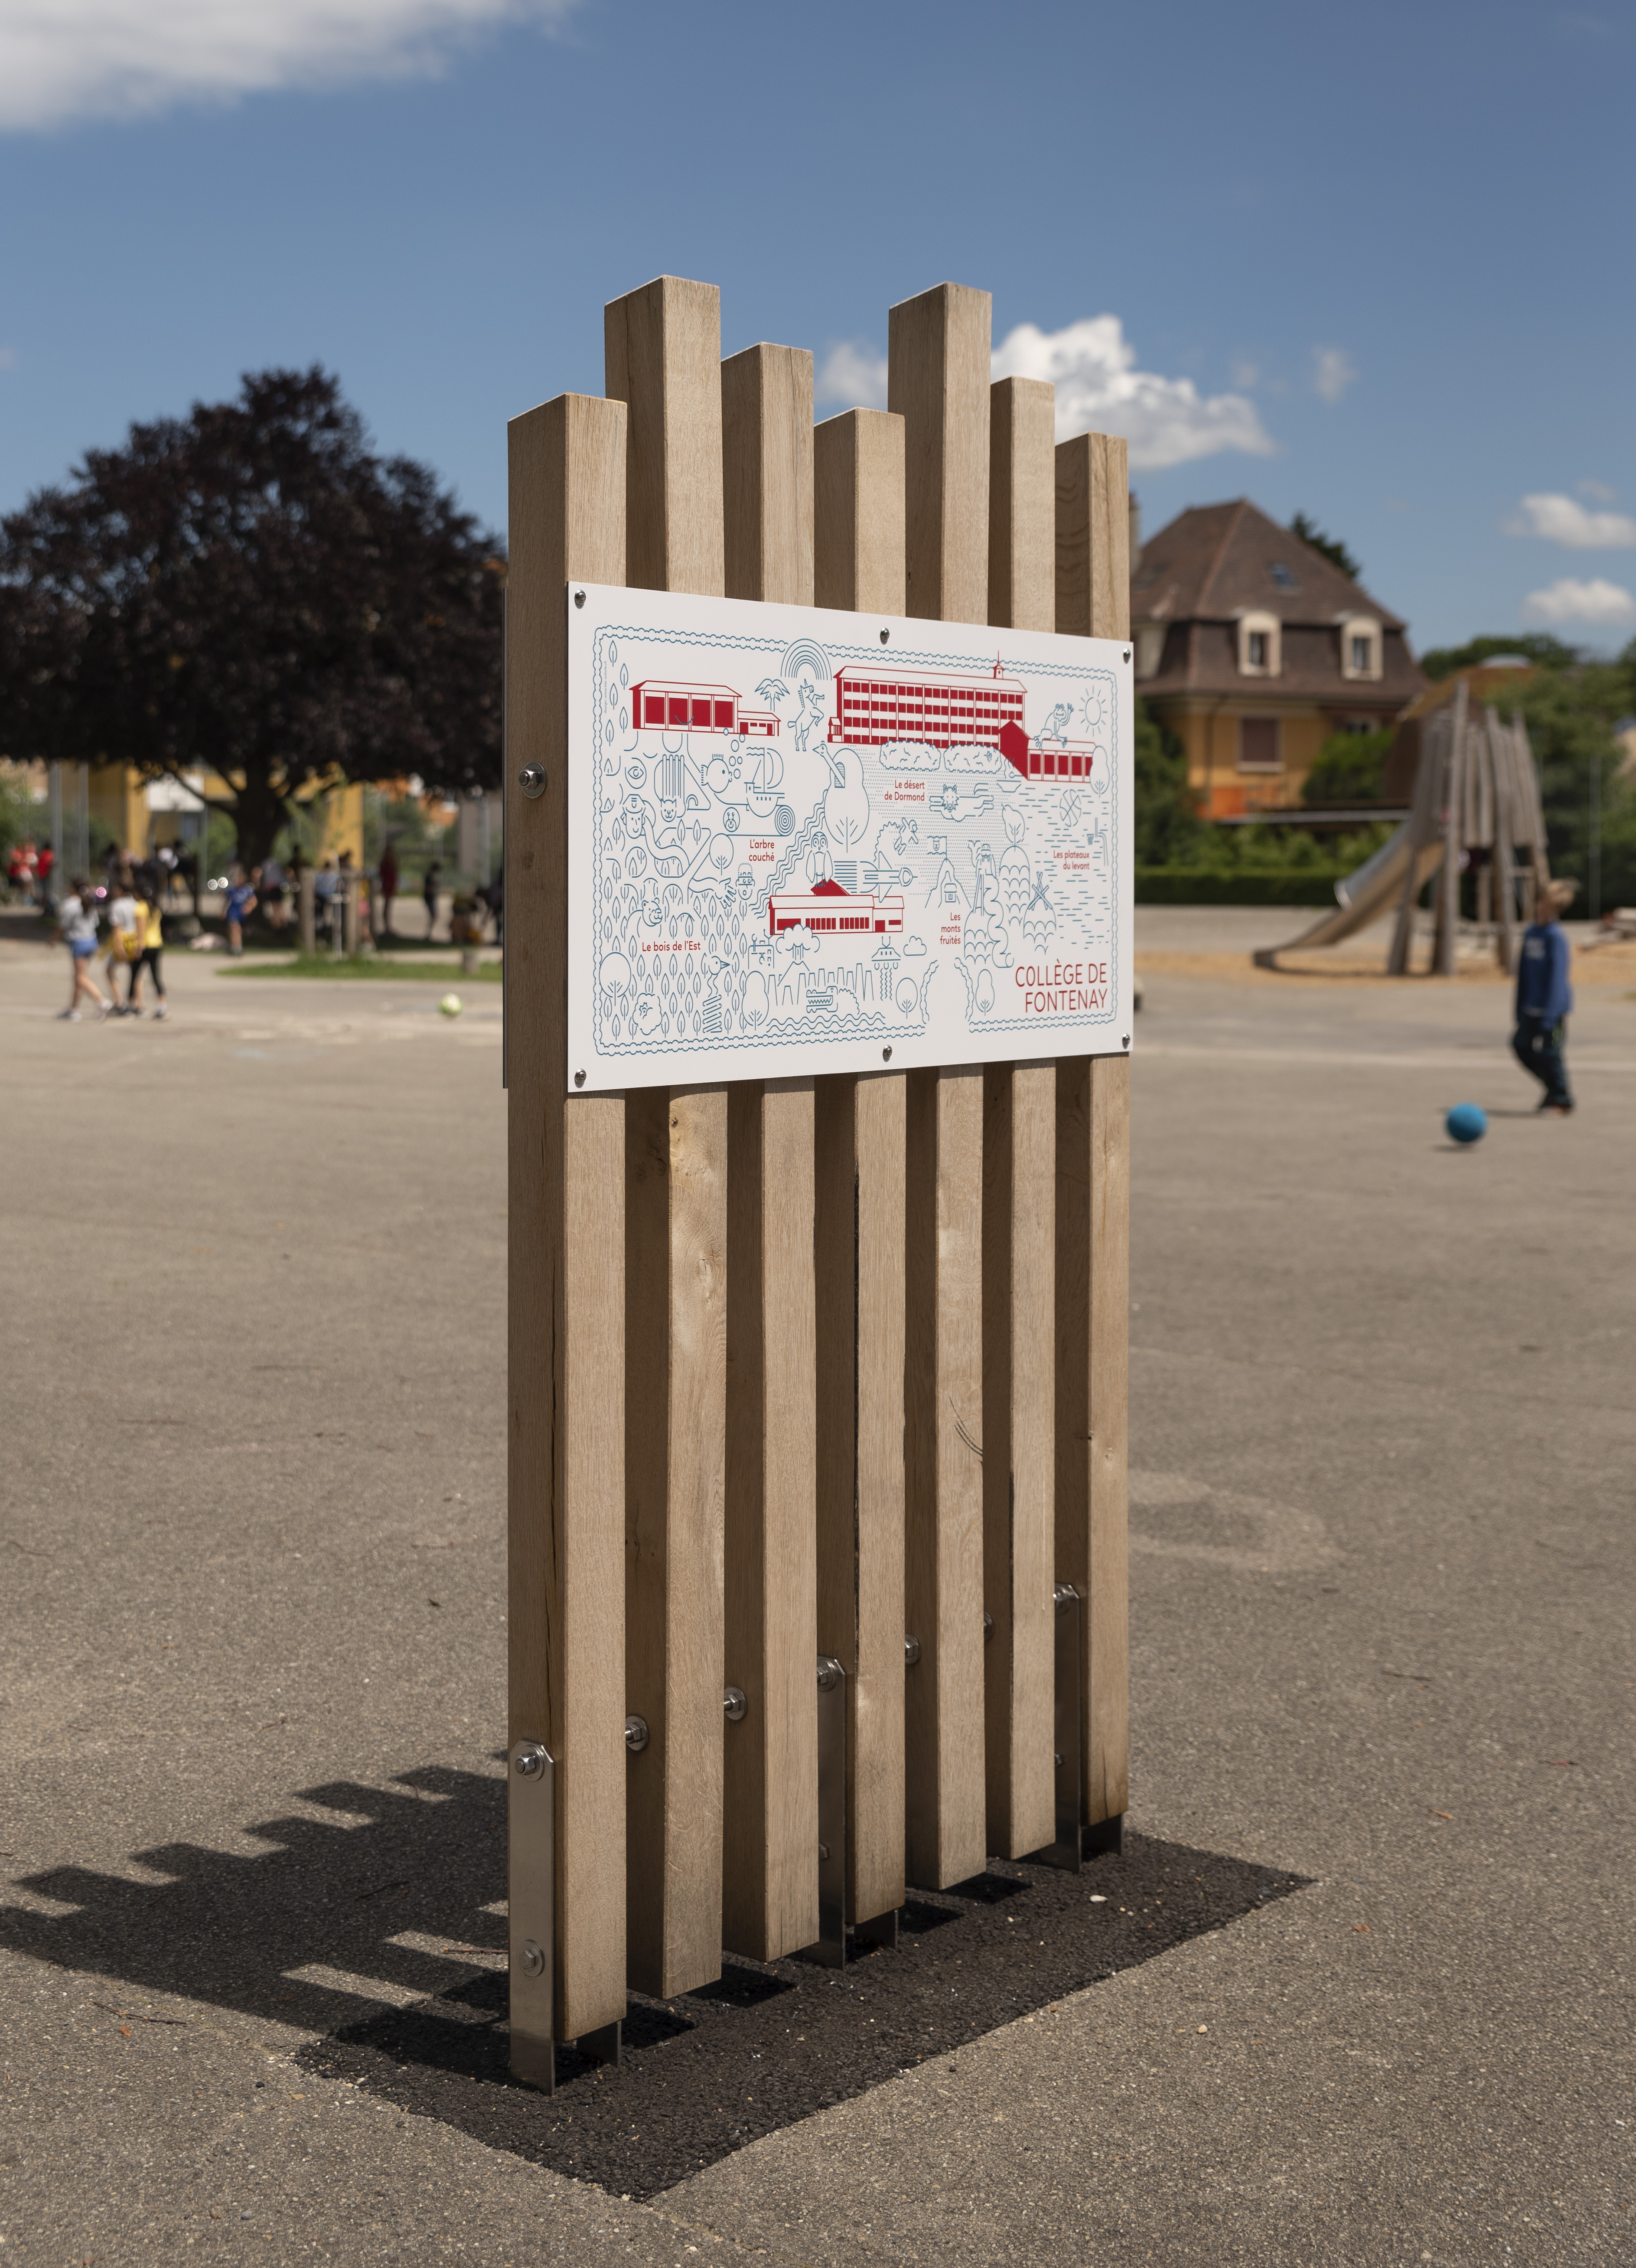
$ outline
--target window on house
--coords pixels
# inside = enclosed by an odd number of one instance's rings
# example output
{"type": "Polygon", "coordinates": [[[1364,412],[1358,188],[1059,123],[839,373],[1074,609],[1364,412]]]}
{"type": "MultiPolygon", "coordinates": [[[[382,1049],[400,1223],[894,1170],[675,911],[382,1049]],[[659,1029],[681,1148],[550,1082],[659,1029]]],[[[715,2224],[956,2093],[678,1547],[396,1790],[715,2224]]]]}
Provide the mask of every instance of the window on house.
{"type": "Polygon", "coordinates": [[[1343,617],[1339,620],[1340,648],[1343,676],[1354,680],[1379,680],[1383,674],[1381,625],[1369,618],[1343,617]]]}
{"type": "Polygon", "coordinates": [[[1247,611],[1239,616],[1236,628],[1238,667],[1241,674],[1276,677],[1281,674],[1281,625],[1275,613],[1258,611],[1247,611]]]}
{"type": "Polygon", "coordinates": [[[1273,772],[1280,770],[1280,720],[1275,718],[1246,717],[1239,719],[1239,749],[1238,768],[1244,771],[1273,772]]]}
{"type": "Polygon", "coordinates": [[[1290,569],[1281,562],[1272,564],[1271,574],[1274,585],[1281,591],[1294,591],[1296,587],[1295,579],[1290,569]]]}

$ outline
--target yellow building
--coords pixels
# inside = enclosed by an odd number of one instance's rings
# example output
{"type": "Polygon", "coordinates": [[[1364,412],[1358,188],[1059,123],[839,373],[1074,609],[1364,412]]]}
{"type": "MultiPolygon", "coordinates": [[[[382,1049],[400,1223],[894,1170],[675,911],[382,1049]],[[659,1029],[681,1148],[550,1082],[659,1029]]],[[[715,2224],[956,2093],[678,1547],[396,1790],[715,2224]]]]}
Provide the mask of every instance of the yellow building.
{"type": "Polygon", "coordinates": [[[1187,510],[1147,542],[1133,560],[1131,613],[1137,688],[1160,722],[1179,736],[1187,755],[1188,778],[1206,817],[1221,818],[1299,805],[1302,784],[1324,740],[1342,732],[1373,733],[1390,725],[1426,681],[1407,646],[1405,624],[1331,562],[1246,500],[1187,510]]]}
{"type": "MultiPolygon", "coordinates": [[[[161,844],[194,840],[196,829],[199,787],[211,799],[228,798],[231,792],[215,773],[189,772],[192,793],[170,780],[144,781],[134,767],[114,764],[93,768],[90,774],[90,811],[104,824],[123,849],[145,856],[161,844]]],[[[322,821],[323,835],[316,855],[320,861],[350,849],[356,865],[363,865],[364,787],[348,783],[315,798],[309,807],[322,821]]]]}

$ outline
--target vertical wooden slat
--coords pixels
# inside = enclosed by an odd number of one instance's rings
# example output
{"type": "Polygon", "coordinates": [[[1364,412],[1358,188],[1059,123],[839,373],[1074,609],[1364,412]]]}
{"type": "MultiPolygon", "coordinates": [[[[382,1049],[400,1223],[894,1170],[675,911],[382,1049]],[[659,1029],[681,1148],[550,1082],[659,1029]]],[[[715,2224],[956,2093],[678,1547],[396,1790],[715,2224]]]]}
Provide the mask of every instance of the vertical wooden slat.
{"type": "Polygon", "coordinates": [[[909,1881],[941,1888],[980,1872],[987,1854],[984,1751],[981,1227],[983,1072],[973,1069],[911,1072],[907,1080],[906,1375],[906,1620],[922,1653],[906,1675],[906,1860],[909,1881]]]}
{"type": "MultiPolygon", "coordinates": [[[[1054,1064],[989,1066],[985,1077],[983,1273],[984,1593],[993,1632],[985,1650],[987,1813],[989,1849],[1013,1857],[1040,1848],[1054,1837],[1054,1064]]],[[[1013,377],[992,387],[988,615],[993,625],[1050,632],[1054,623],[1054,387],[1013,377]]]]}
{"type": "Polygon", "coordinates": [[[985,1072],[983,1289],[984,1594],[993,1634],[985,1650],[987,1816],[989,1849],[1012,1858],[1039,1849],[1054,1839],[1054,1300],[1055,1065],[990,1065],[985,1072]]]}
{"type": "MultiPolygon", "coordinates": [[[[905,1894],[904,1724],[904,1523],[905,1079],[885,1072],[866,1078],[831,1077],[818,1081],[816,1133],[819,1646],[847,1668],[847,1903],[850,1918],[864,1923],[900,1906],[905,1894]]],[[[816,594],[818,605],[902,616],[904,610],[904,425],[891,413],[856,409],[825,423],[816,431],[816,594]]]]}
{"type": "MultiPolygon", "coordinates": [[[[816,1337],[814,1262],[814,1098],[811,1080],[737,1085],[730,1090],[729,1276],[729,1483],[727,1502],[726,1673],[750,1703],[745,1720],[726,1728],[723,1907],[724,1943],[732,1950],[768,1960],[811,1943],[818,1936],[818,1888],[816,1337]]],[[[728,596],[811,606],[813,589],[812,356],[805,350],[759,343],[721,365],[728,596]]]]}
{"type": "MultiPolygon", "coordinates": [[[[907,1620],[923,1656],[906,1679],[906,1859],[911,1879],[944,1886],[980,1868],[987,1852],[983,1737],[981,1330],[982,1073],[960,1071],[911,1075],[908,1104],[906,1551],[907,1620]]],[[[983,623],[987,618],[991,306],[989,295],[946,283],[890,310],[888,409],[905,418],[906,610],[910,615],[983,623]]]]}
{"type": "Polygon", "coordinates": [[[509,1204],[509,1739],[540,1738],[555,1756],[555,2008],[560,2036],[570,2039],[623,2018],[626,2003],[624,1796],[625,1637],[620,1543],[625,1487],[622,1201],[623,1099],[566,1095],[568,783],[566,583],[570,574],[613,585],[625,580],[626,413],[621,404],[569,395],[525,414],[510,425],[510,566],[508,600],[506,829],[510,1020],[508,1039],[509,1204]],[[516,777],[530,762],[544,766],[547,786],[537,799],[521,796],[516,777]]]}
{"type": "Polygon", "coordinates": [[[1055,626],[1055,539],[1054,386],[1012,376],[991,387],[991,446],[987,619],[991,624],[1050,632],[1055,626]]]}
{"type": "Polygon", "coordinates": [[[815,431],[815,602],[819,607],[902,616],[906,612],[904,418],[890,412],[855,409],[824,422],[815,431]]]}
{"type": "Polygon", "coordinates": [[[726,1728],[723,1933],[730,1950],[770,1961],[818,1939],[817,1556],[815,1405],[816,1322],[813,1271],[813,1085],[807,1081],[736,1084],[730,1091],[729,1340],[730,1451],[727,1533],[727,1676],[746,1693],[746,1716],[726,1728]]]}
{"type": "MultiPolygon", "coordinates": [[[[663,1728],[628,1771],[627,1898],[633,1985],[662,1997],[689,1989],[720,1974],[722,1891],[723,1533],[725,1454],[727,1102],[724,1089],[683,1088],[648,1098],[631,1115],[626,1146],[629,1306],[665,1314],[668,1341],[661,1365],[651,1329],[627,1338],[627,1696],[629,1708],[663,1728]]],[[[719,295],[715,287],[665,276],[609,305],[604,313],[607,394],[629,405],[627,472],[627,579],[635,585],[722,595],[724,578],[719,295]]]]}
{"type": "Polygon", "coordinates": [[[794,605],[813,605],[814,516],[813,358],[810,350],[759,343],[724,361],[721,365],[726,595],[794,605]]]}
{"type": "Polygon", "coordinates": [[[1085,637],[1129,637],[1129,538],[1127,443],[1120,437],[1086,432],[1056,447],[1055,628],[1059,633],[1085,637]]]}
{"type": "MultiPolygon", "coordinates": [[[[1056,1562],[1058,1579],[1074,1583],[1082,1594],[1082,1741],[1084,1823],[1093,1826],[1121,1817],[1128,1802],[1127,1480],[1129,1062],[1123,1055],[1060,1061],[1057,1072],[1056,1371],[1056,1562]]],[[[1062,633],[1120,638],[1129,636],[1127,468],[1124,440],[1090,433],[1061,444],[1056,451],[1057,629],[1062,633]]]]}
{"type": "Polygon", "coordinates": [[[606,394],[629,405],[627,472],[627,580],[632,586],[720,595],[724,592],[720,354],[720,295],[716,286],[664,276],[604,309],[606,394]]]}
{"type": "Polygon", "coordinates": [[[906,611],[912,616],[977,622],[987,621],[987,598],[991,299],[988,294],[946,283],[890,309],[888,408],[906,419],[906,611]]]}

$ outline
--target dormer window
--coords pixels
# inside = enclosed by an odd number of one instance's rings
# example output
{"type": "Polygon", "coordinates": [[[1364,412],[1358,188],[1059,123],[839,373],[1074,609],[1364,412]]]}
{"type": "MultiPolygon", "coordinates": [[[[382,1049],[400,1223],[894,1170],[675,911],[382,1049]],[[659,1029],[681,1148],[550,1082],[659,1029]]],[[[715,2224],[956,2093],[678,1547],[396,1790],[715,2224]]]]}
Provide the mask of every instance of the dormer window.
{"type": "Polygon", "coordinates": [[[1274,563],[1270,569],[1273,582],[1279,591],[1285,593],[1293,593],[1299,589],[1295,576],[1288,565],[1282,563],[1274,563]]]}
{"type": "Polygon", "coordinates": [[[1246,612],[1238,618],[1238,667],[1240,674],[1258,677],[1274,677],[1281,673],[1281,625],[1277,615],[1263,612],[1246,612]]]}
{"type": "Polygon", "coordinates": [[[1383,644],[1381,625],[1372,618],[1359,616],[1343,616],[1339,624],[1343,678],[1348,681],[1377,681],[1383,676],[1383,644]]]}
{"type": "Polygon", "coordinates": [[[1167,627],[1163,622],[1140,622],[1135,629],[1135,675],[1140,680],[1150,679],[1158,674],[1163,655],[1167,627]]]}

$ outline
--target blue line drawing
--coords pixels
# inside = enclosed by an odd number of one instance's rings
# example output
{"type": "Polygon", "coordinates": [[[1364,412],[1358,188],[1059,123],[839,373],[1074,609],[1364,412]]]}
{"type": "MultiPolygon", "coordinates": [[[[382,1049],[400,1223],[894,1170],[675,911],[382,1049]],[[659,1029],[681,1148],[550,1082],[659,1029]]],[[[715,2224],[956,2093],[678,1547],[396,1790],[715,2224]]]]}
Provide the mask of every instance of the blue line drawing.
{"type": "MultiPolygon", "coordinates": [[[[834,643],[605,622],[591,632],[590,725],[598,780],[590,817],[598,917],[591,1009],[595,1047],[604,1057],[731,1055],[786,1039],[818,1046],[913,1040],[927,1032],[937,969],[949,961],[962,981],[965,1027],[989,1042],[1023,1033],[1031,1050],[1066,1049],[1111,1027],[1120,1010],[1119,678],[1075,657],[1054,661],[834,643]],[[1035,982],[1039,968],[1096,969],[1096,981],[1035,982]]],[[[939,1028],[958,1010],[943,994],[939,1028]]]]}

